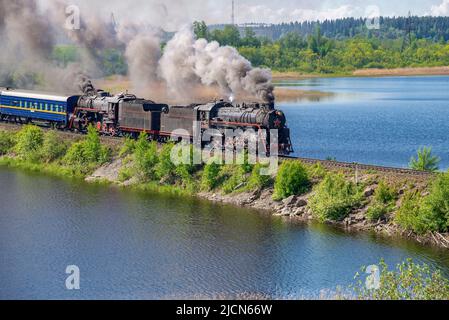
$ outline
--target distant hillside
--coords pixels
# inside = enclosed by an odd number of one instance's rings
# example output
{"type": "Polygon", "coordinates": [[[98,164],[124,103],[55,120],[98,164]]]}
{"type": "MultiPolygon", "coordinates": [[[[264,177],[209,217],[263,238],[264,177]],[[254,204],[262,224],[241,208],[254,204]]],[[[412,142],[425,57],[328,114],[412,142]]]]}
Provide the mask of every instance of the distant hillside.
{"type": "MultiPolygon", "coordinates": [[[[310,22],[295,22],[272,25],[268,24],[246,24],[238,26],[242,33],[249,27],[260,37],[265,37],[271,40],[278,40],[284,35],[291,32],[298,33],[303,36],[307,36],[313,34],[318,26],[325,37],[340,40],[357,36],[362,36],[367,37],[374,36],[381,39],[396,39],[403,36],[407,25],[407,17],[380,17],[380,30],[369,30],[366,26],[366,19],[358,18],[346,18],[342,19],[310,22]]],[[[427,39],[435,41],[449,41],[449,17],[421,17],[411,16],[412,34],[418,39],[427,39]]],[[[209,26],[210,30],[218,29],[222,29],[224,25],[209,26]]]]}

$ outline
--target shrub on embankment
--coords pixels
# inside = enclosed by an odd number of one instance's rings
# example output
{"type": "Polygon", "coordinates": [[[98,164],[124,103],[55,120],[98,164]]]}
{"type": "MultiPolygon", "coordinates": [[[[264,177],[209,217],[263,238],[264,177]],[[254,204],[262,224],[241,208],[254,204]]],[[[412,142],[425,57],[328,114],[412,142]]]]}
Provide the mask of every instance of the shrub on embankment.
{"type": "Polygon", "coordinates": [[[347,217],[353,209],[360,204],[363,197],[361,190],[353,182],[349,181],[341,174],[328,173],[322,182],[317,185],[314,190],[314,195],[310,198],[309,205],[312,210],[314,217],[321,221],[340,221],[347,217]]]}
{"type": "Polygon", "coordinates": [[[299,195],[304,193],[308,191],[311,185],[309,177],[307,170],[301,162],[297,161],[285,161],[280,165],[275,182],[273,199],[277,200],[281,200],[289,197],[293,195],[299,195]]]}
{"type": "Polygon", "coordinates": [[[3,131],[0,131],[0,156],[7,154],[12,148],[14,145],[14,137],[12,133],[3,131]]]}
{"type": "Polygon", "coordinates": [[[309,206],[315,218],[321,221],[342,221],[352,212],[369,203],[366,218],[373,222],[391,216],[396,224],[419,235],[434,232],[446,233],[449,229],[449,173],[438,175],[426,194],[413,188],[405,196],[401,196],[383,181],[379,184],[373,196],[364,197],[361,186],[356,185],[347,177],[330,172],[319,165],[306,166],[296,161],[283,161],[274,182],[272,177],[261,174],[262,165],[237,164],[229,166],[213,163],[204,166],[189,164],[175,165],[171,159],[174,148],[191,160],[196,152],[192,147],[180,147],[171,143],[158,148],[154,142],[149,142],[144,134],[136,141],[129,139],[124,140],[122,149],[113,154],[110,148],[102,144],[95,128],[91,127],[87,136],[80,136],[74,143],[70,140],[64,141],[56,131],[46,131],[34,126],[25,126],[18,133],[0,132],[0,151],[1,163],[17,167],[56,174],[60,176],[75,176],[86,177],[97,168],[106,163],[114,156],[122,159],[122,168],[118,179],[123,182],[131,180],[140,185],[150,185],[183,190],[187,193],[196,193],[201,190],[226,193],[252,191],[265,189],[274,186],[274,198],[281,200],[294,195],[301,195],[310,191],[313,184],[315,185],[309,201],[309,206]],[[398,198],[401,205],[396,208],[398,198]]]}
{"type": "Polygon", "coordinates": [[[109,160],[110,150],[101,144],[98,134],[93,127],[89,128],[89,134],[79,142],[67,143],[59,137],[57,132],[49,130],[44,132],[41,128],[33,125],[27,125],[16,133],[6,132],[0,134],[0,155],[10,155],[12,158],[4,158],[2,162],[9,165],[36,171],[52,172],[59,175],[80,176],[86,175],[99,165],[109,160]]]}
{"type": "Polygon", "coordinates": [[[367,282],[362,275],[369,271],[365,268],[362,268],[362,273],[358,273],[355,278],[356,284],[350,288],[355,294],[358,300],[449,300],[449,280],[442,275],[441,271],[432,269],[427,264],[417,264],[410,259],[397,265],[395,270],[390,270],[387,264],[382,260],[379,265],[379,278],[376,280],[372,274],[370,281],[367,282]]]}
{"type": "Polygon", "coordinates": [[[82,140],[78,142],[73,143],[69,148],[64,156],[62,160],[63,163],[74,166],[81,169],[84,168],[90,168],[106,163],[110,159],[110,155],[111,151],[110,149],[101,144],[100,138],[97,131],[93,126],[89,126],[87,136],[82,140]]]}
{"type": "Polygon", "coordinates": [[[418,234],[425,234],[429,232],[439,232],[444,233],[449,231],[449,172],[444,174],[439,175],[432,184],[429,195],[423,197],[422,194],[415,192],[409,192],[404,198],[396,216],[396,222],[401,226],[418,234]]]}
{"type": "Polygon", "coordinates": [[[395,202],[397,199],[397,193],[389,186],[383,181],[379,183],[379,184],[374,194],[374,198],[370,206],[367,211],[367,217],[371,222],[375,222],[379,220],[384,218],[394,210],[395,206],[395,202]]]}

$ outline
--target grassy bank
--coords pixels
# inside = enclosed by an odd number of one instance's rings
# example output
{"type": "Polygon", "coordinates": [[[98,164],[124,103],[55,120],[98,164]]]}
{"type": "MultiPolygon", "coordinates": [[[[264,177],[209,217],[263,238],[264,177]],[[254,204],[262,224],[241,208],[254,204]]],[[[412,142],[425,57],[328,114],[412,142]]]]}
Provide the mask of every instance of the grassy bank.
{"type": "MultiPolygon", "coordinates": [[[[210,200],[233,203],[270,211],[278,215],[337,224],[353,229],[374,230],[384,233],[403,234],[449,248],[449,173],[438,174],[430,181],[415,181],[410,178],[398,178],[374,172],[361,172],[355,184],[353,172],[340,172],[324,168],[320,165],[306,165],[296,161],[283,161],[276,175],[266,176],[261,174],[262,165],[252,165],[243,160],[241,164],[225,165],[213,162],[203,165],[184,164],[174,165],[170,158],[173,153],[185,155],[190,159],[195,151],[190,147],[168,144],[160,147],[154,142],[149,142],[146,135],[141,135],[138,140],[124,139],[122,145],[108,145],[102,142],[95,129],[91,128],[86,136],[73,142],[68,139],[61,139],[59,132],[43,130],[34,126],[25,126],[19,131],[0,131],[0,165],[65,177],[112,183],[123,187],[152,192],[160,192],[178,195],[199,195],[210,200]]],[[[245,155],[241,155],[241,160],[246,159],[245,155]]]]}

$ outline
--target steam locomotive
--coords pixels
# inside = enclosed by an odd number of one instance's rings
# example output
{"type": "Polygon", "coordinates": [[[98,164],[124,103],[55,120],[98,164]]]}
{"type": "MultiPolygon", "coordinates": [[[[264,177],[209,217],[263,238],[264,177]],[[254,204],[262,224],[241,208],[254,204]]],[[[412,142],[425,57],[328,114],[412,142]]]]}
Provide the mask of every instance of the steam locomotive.
{"type": "Polygon", "coordinates": [[[226,129],[252,129],[259,134],[263,133],[265,150],[270,153],[270,129],[278,129],[278,154],[287,155],[293,153],[290,137],[290,132],[286,124],[286,118],[283,112],[275,109],[273,103],[265,104],[255,103],[238,105],[223,101],[217,101],[205,104],[194,104],[186,106],[170,106],[166,104],[160,104],[150,100],[141,99],[131,94],[124,94],[114,95],[100,90],[79,96],[64,96],[33,91],[17,90],[5,88],[0,90],[0,121],[43,124],[62,130],[68,130],[80,132],[86,132],[89,125],[94,125],[102,135],[121,136],[130,135],[136,137],[142,132],[146,132],[154,140],[162,142],[169,140],[174,130],[182,129],[192,140],[194,135],[194,128],[193,123],[199,123],[202,131],[214,129],[224,135],[226,129]]]}

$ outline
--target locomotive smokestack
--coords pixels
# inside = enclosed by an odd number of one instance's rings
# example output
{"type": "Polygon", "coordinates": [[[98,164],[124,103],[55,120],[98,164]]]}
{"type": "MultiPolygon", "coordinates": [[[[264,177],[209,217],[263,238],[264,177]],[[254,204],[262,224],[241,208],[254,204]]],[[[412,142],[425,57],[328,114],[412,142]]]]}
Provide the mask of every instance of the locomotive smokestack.
{"type": "Polygon", "coordinates": [[[93,95],[97,92],[90,79],[84,75],[80,74],[77,79],[78,81],[78,86],[81,92],[85,94],[86,95],[93,95]]]}

